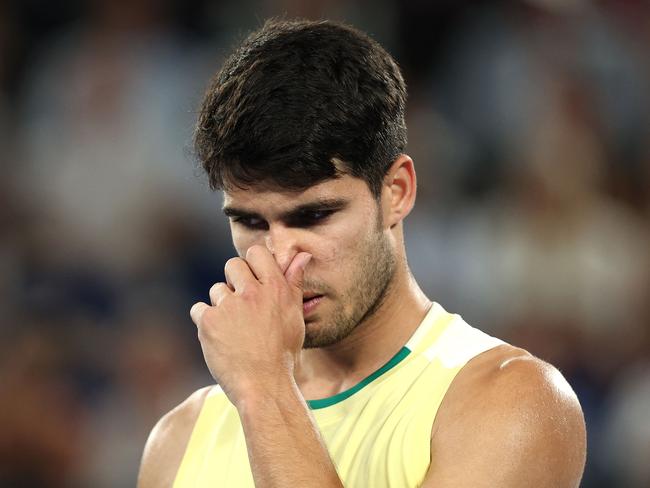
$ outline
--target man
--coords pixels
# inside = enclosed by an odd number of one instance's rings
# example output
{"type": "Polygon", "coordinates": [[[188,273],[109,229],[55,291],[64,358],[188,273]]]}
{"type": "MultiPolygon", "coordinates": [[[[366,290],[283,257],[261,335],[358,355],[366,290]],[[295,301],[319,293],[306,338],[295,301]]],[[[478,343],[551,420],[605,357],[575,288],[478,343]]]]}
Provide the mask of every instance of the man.
{"type": "Polygon", "coordinates": [[[415,202],[416,180],[413,162],[406,154],[405,85],[396,63],[374,40],[350,27],[330,22],[272,22],[250,36],[227,61],[210,86],[202,106],[195,139],[198,154],[214,188],[224,189],[224,212],[230,219],[233,241],[239,256],[225,265],[226,283],[216,283],[209,292],[211,304],[197,302],[191,310],[207,366],[219,385],[201,389],[159,421],[146,444],[139,480],[139,487],[402,487],[578,487],[585,460],[585,427],[578,400],[559,372],[530,354],[480,332],[423,295],[406,263],[402,224],[415,202]]]}

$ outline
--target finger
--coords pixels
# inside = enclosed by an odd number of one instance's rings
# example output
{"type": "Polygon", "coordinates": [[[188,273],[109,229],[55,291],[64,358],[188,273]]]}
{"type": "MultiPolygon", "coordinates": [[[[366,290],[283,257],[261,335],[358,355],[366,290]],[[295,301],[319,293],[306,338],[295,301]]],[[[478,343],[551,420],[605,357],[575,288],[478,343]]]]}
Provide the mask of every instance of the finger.
{"type": "Polygon", "coordinates": [[[246,251],[246,261],[253,273],[261,283],[267,283],[273,278],[281,277],[282,273],[273,255],[266,247],[259,245],[253,245],[246,251]]]}
{"type": "Polygon", "coordinates": [[[220,282],[214,284],[210,289],[209,294],[211,302],[213,306],[218,306],[224,298],[228,295],[232,293],[231,289],[226,283],[220,282]]]}
{"type": "Polygon", "coordinates": [[[257,279],[244,259],[236,257],[238,258],[232,258],[227,261],[224,269],[226,280],[229,286],[235,291],[240,291],[244,289],[247,284],[257,283],[257,279]]]}
{"type": "Polygon", "coordinates": [[[303,283],[304,277],[304,270],[311,259],[312,255],[306,252],[299,252],[294,258],[288,267],[287,271],[285,273],[285,277],[290,286],[296,294],[299,294],[302,300],[303,283]]]}
{"type": "Polygon", "coordinates": [[[190,311],[190,315],[193,321],[198,327],[201,323],[202,317],[205,311],[211,307],[203,302],[197,302],[191,307],[190,311]]]}

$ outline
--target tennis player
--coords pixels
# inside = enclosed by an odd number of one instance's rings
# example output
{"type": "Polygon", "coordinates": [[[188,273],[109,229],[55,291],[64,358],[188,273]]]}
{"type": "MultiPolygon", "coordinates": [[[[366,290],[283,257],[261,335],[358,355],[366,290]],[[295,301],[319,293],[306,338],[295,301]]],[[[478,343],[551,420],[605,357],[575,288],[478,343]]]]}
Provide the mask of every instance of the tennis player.
{"type": "Polygon", "coordinates": [[[401,72],[389,54],[366,34],[338,22],[273,21],[251,34],[226,61],[205,95],[195,135],[196,150],[213,188],[224,190],[223,210],[230,221],[233,243],[239,255],[225,264],[226,283],[216,283],[209,291],[209,303],[196,303],[189,311],[197,329],[205,361],[217,384],[199,390],[157,422],[145,447],[138,487],[246,488],[315,487],[395,488],[418,487],[453,488],[566,488],[579,486],[585,460],[585,427],[580,405],[570,386],[556,369],[525,351],[481,332],[424,295],[409,270],[404,247],[403,222],[416,201],[416,175],[413,160],[406,154],[405,85],[401,72]]]}

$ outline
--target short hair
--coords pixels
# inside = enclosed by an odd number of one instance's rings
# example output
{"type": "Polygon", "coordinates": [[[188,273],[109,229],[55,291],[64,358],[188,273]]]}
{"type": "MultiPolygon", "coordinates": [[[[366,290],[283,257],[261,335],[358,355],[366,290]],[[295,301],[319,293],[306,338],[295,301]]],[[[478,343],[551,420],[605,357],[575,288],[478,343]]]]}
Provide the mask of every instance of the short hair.
{"type": "Polygon", "coordinates": [[[250,34],[228,58],[213,79],[203,100],[194,137],[196,155],[208,175],[211,189],[248,188],[252,186],[265,186],[280,190],[300,191],[326,180],[346,174],[365,180],[374,197],[380,196],[383,178],[398,155],[404,152],[407,138],[405,120],[406,86],[398,65],[380,45],[366,34],[347,25],[333,21],[269,20],[260,29],[250,34]]]}

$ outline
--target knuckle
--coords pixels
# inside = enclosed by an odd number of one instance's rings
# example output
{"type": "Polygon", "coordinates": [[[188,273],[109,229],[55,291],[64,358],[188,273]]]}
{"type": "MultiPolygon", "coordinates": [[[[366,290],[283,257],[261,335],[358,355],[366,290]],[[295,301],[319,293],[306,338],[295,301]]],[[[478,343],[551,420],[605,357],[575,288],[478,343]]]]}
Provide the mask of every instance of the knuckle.
{"type": "Polygon", "coordinates": [[[226,284],[222,282],[218,282],[213,285],[212,286],[209,291],[210,296],[211,298],[215,298],[223,295],[227,288],[228,288],[226,284]]]}
{"type": "Polygon", "coordinates": [[[234,257],[228,259],[225,264],[225,268],[228,269],[232,268],[232,267],[237,265],[241,260],[242,259],[238,257],[234,257]]]}
{"type": "Polygon", "coordinates": [[[204,313],[203,306],[199,303],[201,302],[196,302],[190,309],[189,313],[192,320],[197,326],[202,322],[204,313]]]}
{"type": "Polygon", "coordinates": [[[246,253],[246,258],[249,259],[259,257],[263,251],[264,248],[260,245],[259,244],[255,244],[248,248],[248,249],[246,253]]]}
{"type": "Polygon", "coordinates": [[[204,327],[205,325],[209,320],[210,312],[210,308],[206,308],[201,314],[196,324],[199,328],[204,327]]]}
{"type": "Polygon", "coordinates": [[[244,299],[247,300],[251,300],[257,297],[257,290],[255,286],[247,285],[243,285],[238,291],[239,296],[244,299]]]}

